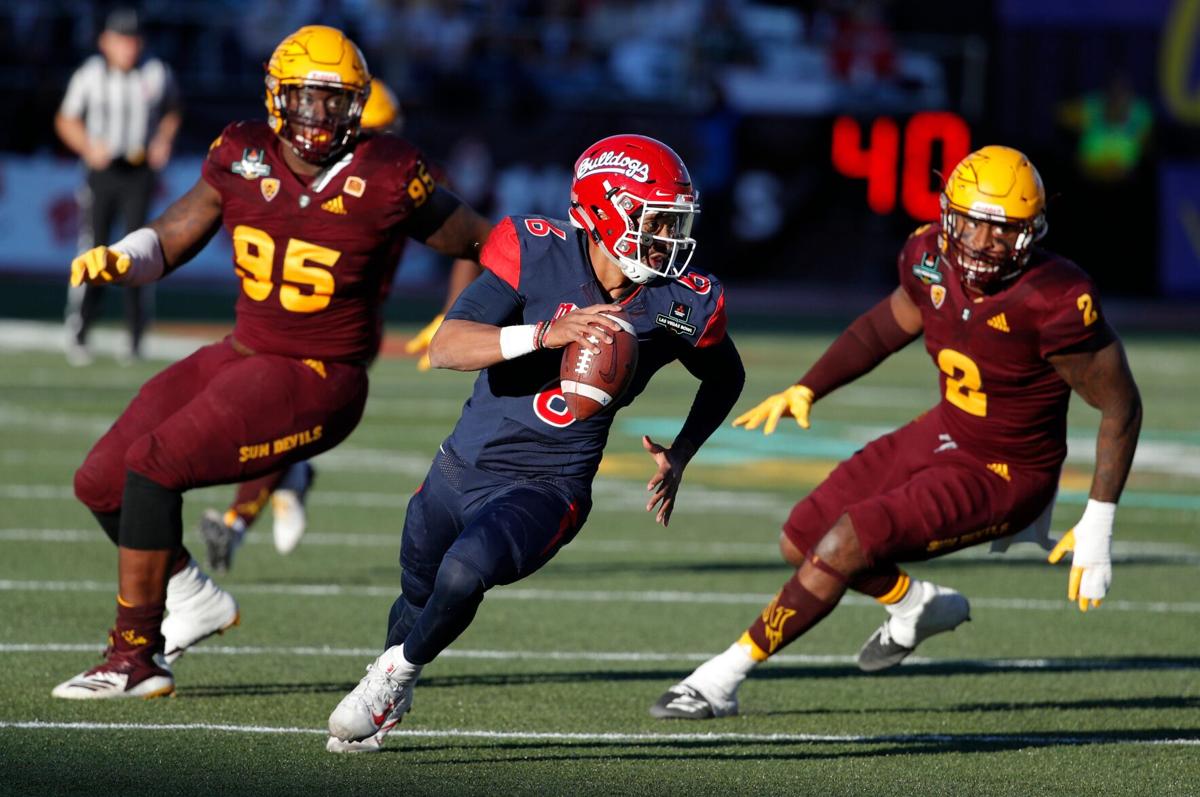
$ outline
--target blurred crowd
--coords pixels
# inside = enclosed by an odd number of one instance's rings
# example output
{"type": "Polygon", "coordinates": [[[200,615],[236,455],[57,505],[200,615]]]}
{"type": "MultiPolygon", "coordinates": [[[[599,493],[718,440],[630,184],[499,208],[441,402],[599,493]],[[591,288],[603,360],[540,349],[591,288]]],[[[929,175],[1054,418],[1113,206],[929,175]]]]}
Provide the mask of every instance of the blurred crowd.
{"type": "MultiPolygon", "coordinates": [[[[1105,220],[1134,219],[1141,229],[1153,227],[1155,165],[1163,149],[1194,156],[1194,137],[1168,136],[1147,96],[1154,82],[1157,27],[1142,25],[1100,34],[1029,24],[1011,9],[1036,3],[870,0],[143,0],[137,1],[148,51],[169,63],[181,89],[185,122],[176,152],[199,155],[227,121],[262,114],[262,64],[287,32],[316,21],[342,28],[360,44],[374,73],[393,88],[405,110],[406,132],[447,167],[459,193],[484,211],[557,213],[577,143],[626,127],[669,141],[684,155],[705,198],[705,228],[722,223],[705,257],[738,258],[737,270],[748,275],[819,272],[823,280],[871,281],[886,271],[878,263],[915,221],[898,212],[884,219],[864,214],[863,184],[832,173],[829,164],[829,122],[837,115],[903,118],[930,108],[954,111],[969,124],[974,144],[1003,142],[1024,149],[1038,164],[1053,197],[1051,219],[1062,248],[1095,271],[1110,268],[1115,286],[1135,292],[1154,291],[1152,269],[1142,267],[1133,278],[1096,244],[1093,197],[1103,197],[1105,220]],[[815,265],[837,257],[847,265],[831,270],[815,265]]],[[[49,133],[71,71],[95,48],[100,26],[116,0],[43,0],[0,5],[0,60],[24,110],[0,128],[0,151],[65,153],[49,133]]],[[[1152,240],[1125,255],[1154,262],[1152,240]]]]}
{"type": "MultiPolygon", "coordinates": [[[[610,106],[627,101],[654,102],[676,110],[703,110],[719,98],[744,111],[815,113],[861,106],[879,110],[943,103],[946,83],[940,60],[923,51],[899,47],[889,19],[894,4],[879,0],[811,0],[802,4],[741,0],[147,0],[140,4],[151,49],[170,61],[187,95],[204,96],[253,91],[261,78],[260,65],[284,34],[316,20],[342,28],[361,45],[375,74],[392,86],[406,103],[426,106],[480,109],[538,106],[610,106]]],[[[58,83],[94,45],[105,5],[81,0],[47,0],[36,3],[12,3],[0,9],[0,60],[21,87],[58,83]]]]}

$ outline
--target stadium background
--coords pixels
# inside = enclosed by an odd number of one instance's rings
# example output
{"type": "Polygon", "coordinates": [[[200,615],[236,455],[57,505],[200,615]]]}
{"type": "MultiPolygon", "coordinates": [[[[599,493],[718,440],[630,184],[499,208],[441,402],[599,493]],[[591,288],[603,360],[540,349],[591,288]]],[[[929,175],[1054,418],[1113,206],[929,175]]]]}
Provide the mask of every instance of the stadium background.
{"type": "MultiPolygon", "coordinates": [[[[616,130],[656,135],[675,147],[689,165],[704,200],[697,261],[730,284],[732,312],[772,324],[799,325],[844,320],[890,288],[898,245],[933,205],[945,161],[966,148],[1001,142],[1025,150],[1041,171],[1051,197],[1049,246],[1076,260],[1095,276],[1118,325],[1200,326],[1188,300],[1200,295],[1200,62],[1196,55],[1200,14],[1193,0],[1042,2],[1038,0],[780,3],[709,0],[506,2],[443,0],[425,2],[152,0],[141,5],[148,49],[174,66],[184,96],[186,121],[158,192],[158,209],[193,183],[205,147],[229,120],[262,117],[262,64],[283,34],[313,20],[344,27],[362,46],[373,70],[394,88],[405,107],[405,133],[446,167],[459,193],[484,212],[564,214],[570,164],[584,145],[616,130]],[[1069,123],[1073,107],[1122,79],[1153,114],[1153,130],[1127,171],[1112,179],[1091,178],[1077,163],[1079,131],[1069,123]]],[[[17,109],[0,131],[0,315],[51,318],[61,314],[65,267],[77,247],[76,191],[83,171],[52,133],[52,119],[71,71],[91,52],[107,4],[52,0],[0,7],[0,56],[17,109]]],[[[223,231],[200,259],[158,287],[158,318],[229,317],[233,292],[227,237],[223,231]]],[[[443,272],[424,249],[411,246],[389,314],[414,321],[438,304],[443,272]]]]}
{"type": "MultiPolygon", "coordinates": [[[[979,547],[911,568],[914,575],[963,590],[972,600],[972,623],[929,640],[894,674],[860,675],[853,654],[883,615],[875,603],[855,596],[743,686],[741,717],[696,727],[652,720],[645,711],[663,689],[738,635],[788,574],[777,553],[777,527],[796,499],[865,442],[937,401],[935,374],[921,345],[908,346],[852,387],[823,399],[807,432],[786,424],[772,437],[721,428],[692,464],[669,529],[646,518],[644,434],[671,439],[696,385],[684,368],[666,368],[612,429],[587,530],[531,580],[492,591],[471,628],[423,675],[415,710],[376,758],[347,760],[324,753],[325,718],[377,650],[381,623],[397,591],[396,545],[405,506],[469,390],[473,375],[437,370],[418,375],[413,360],[384,357],[371,370],[371,398],[361,426],[341,447],[320,457],[304,543],[286,558],[274,552],[268,518],[258,525],[221,581],[241,602],[243,625],[182,660],[177,700],[73,702],[50,699],[51,685],[95,662],[112,609],[113,548],[71,491],[74,468],[147,378],[206,339],[165,333],[148,342],[148,360],[117,368],[120,302],[110,293],[94,366],[72,368],[60,352],[67,265],[76,248],[78,163],[58,147],[50,125],[70,72],[90,51],[107,6],[74,0],[0,1],[0,60],[12,100],[0,128],[0,740],[0,795],[599,794],[1195,795],[1200,778],[1200,578],[1200,434],[1195,423],[1200,289],[1200,141],[1200,0],[826,3],[702,2],[385,2],[144,0],[148,45],[176,68],[187,105],[176,157],[159,192],[160,207],[197,179],[199,157],[228,120],[262,116],[261,62],[284,33],[313,20],[346,26],[404,101],[409,136],[448,166],[459,191],[488,213],[563,212],[570,164],[584,145],[619,128],[662,136],[685,156],[705,196],[698,260],[728,281],[730,320],[749,372],[740,410],[777,389],[825,350],[838,325],[892,288],[898,248],[938,186],[929,172],[966,124],[972,146],[1001,141],[1029,152],[1051,192],[1049,246],[1076,258],[1097,277],[1143,393],[1146,422],[1118,518],[1113,587],[1101,610],[1081,614],[1065,601],[1066,567],[1050,568],[1040,547],[1021,543],[1000,557],[979,547]],[[1134,171],[1113,185],[1085,179],[1076,166],[1077,133],[1064,123],[1073,102],[1108,83],[1123,74],[1153,113],[1153,134],[1134,171]],[[854,126],[896,143],[863,157],[854,126]]],[[[236,286],[222,238],[158,288],[158,331],[216,336],[228,328],[236,286]]],[[[1053,526],[1056,535],[1076,520],[1088,496],[1098,413],[1073,401],[1068,455],[1053,526]]],[[[399,336],[419,328],[441,303],[441,269],[413,246],[388,306],[399,336]]],[[[199,514],[230,500],[227,486],[190,492],[184,504],[185,540],[196,549],[199,514]]]]}

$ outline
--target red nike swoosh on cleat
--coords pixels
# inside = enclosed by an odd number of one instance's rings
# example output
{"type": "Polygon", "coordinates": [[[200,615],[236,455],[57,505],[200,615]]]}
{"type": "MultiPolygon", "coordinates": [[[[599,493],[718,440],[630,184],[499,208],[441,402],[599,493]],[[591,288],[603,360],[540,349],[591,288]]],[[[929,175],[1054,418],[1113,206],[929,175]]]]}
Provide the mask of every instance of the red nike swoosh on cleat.
{"type": "Polygon", "coordinates": [[[379,714],[372,714],[372,718],[374,726],[381,726],[388,716],[386,711],[379,714]]]}

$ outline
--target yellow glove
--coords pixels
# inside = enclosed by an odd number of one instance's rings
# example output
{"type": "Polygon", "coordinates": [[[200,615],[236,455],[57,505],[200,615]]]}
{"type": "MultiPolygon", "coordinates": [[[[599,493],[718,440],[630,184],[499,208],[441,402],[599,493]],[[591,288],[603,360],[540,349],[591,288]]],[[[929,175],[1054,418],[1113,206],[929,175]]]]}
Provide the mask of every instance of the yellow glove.
{"type": "Polygon", "coordinates": [[[112,250],[105,246],[97,246],[74,258],[71,264],[70,286],[78,286],[84,283],[93,284],[103,284],[117,281],[128,272],[131,266],[130,257],[126,254],[112,250]]]}
{"type": "Polygon", "coordinates": [[[1052,565],[1058,563],[1068,551],[1072,552],[1072,566],[1069,578],[1068,597],[1069,601],[1077,601],[1080,611],[1085,612],[1090,608],[1099,607],[1112,581],[1111,552],[1112,529],[1116,505],[1112,503],[1089,500],[1082,517],[1059,541],[1049,555],[1048,560],[1052,565]]]}
{"type": "Polygon", "coordinates": [[[431,366],[428,352],[428,348],[431,341],[444,319],[444,314],[438,314],[410,340],[405,345],[405,351],[410,354],[422,353],[417,365],[419,371],[425,371],[430,370],[431,366]]]}
{"type": "Polygon", "coordinates": [[[737,417],[733,422],[733,426],[741,426],[749,430],[756,429],[765,419],[764,434],[769,435],[775,431],[779,419],[786,414],[794,417],[801,428],[806,429],[810,428],[809,413],[814,397],[813,391],[802,385],[793,385],[782,392],[772,395],[750,410],[737,417]]]}

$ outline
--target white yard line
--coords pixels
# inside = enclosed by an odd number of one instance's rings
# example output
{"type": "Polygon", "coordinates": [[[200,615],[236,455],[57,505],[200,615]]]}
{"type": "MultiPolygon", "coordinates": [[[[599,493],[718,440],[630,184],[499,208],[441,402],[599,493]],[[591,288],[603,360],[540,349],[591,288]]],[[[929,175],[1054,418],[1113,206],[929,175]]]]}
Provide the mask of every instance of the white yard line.
{"type": "MultiPolygon", "coordinates": [[[[584,533],[559,555],[588,554],[634,553],[641,555],[697,556],[732,556],[759,557],[771,562],[780,562],[778,545],[774,543],[630,539],[609,539],[597,534],[584,533]]],[[[1200,549],[1186,544],[1119,540],[1113,542],[1114,563],[1137,562],[1151,559],[1178,564],[1200,564],[1200,549]]],[[[338,533],[308,532],[303,539],[304,546],[399,549],[400,531],[398,526],[395,531],[338,533]]],[[[0,541],[84,544],[108,544],[108,540],[99,529],[56,529],[0,528],[0,541]]],[[[1044,561],[1046,553],[1034,545],[1021,544],[1002,555],[989,553],[986,545],[954,553],[955,559],[1006,561],[1044,561]]],[[[255,547],[274,546],[269,534],[249,534],[242,544],[255,547]]]]}
{"type": "MultiPolygon", "coordinates": [[[[590,603],[670,603],[762,606],[773,597],[767,593],[737,593],[678,591],[596,590],[555,590],[505,586],[490,590],[488,600],[502,600],[590,603]]],[[[397,586],[318,584],[249,584],[231,585],[231,589],[239,595],[249,594],[318,597],[394,597],[397,586]]],[[[109,581],[57,581],[0,579],[0,592],[66,592],[111,593],[114,585],[109,581]]],[[[1160,614],[1200,614],[1200,602],[1158,602],[1106,600],[1103,605],[1106,611],[1160,614]]],[[[989,598],[971,597],[971,604],[978,608],[1039,611],[1064,611],[1067,601],[1012,598],[989,598]]],[[[872,599],[855,595],[846,595],[840,605],[878,608],[878,603],[872,599]]]]}
{"type": "MultiPolygon", "coordinates": [[[[576,743],[652,743],[724,742],[750,744],[808,743],[813,744],[953,744],[1020,743],[1039,746],[1088,744],[1198,746],[1200,739],[1173,736],[1168,732],[1157,738],[1128,739],[1118,736],[1075,734],[907,734],[885,735],[757,733],[671,733],[556,732],[397,728],[390,732],[390,738],[431,739],[479,739],[495,741],[546,741],[576,743]]],[[[329,732],[316,728],[200,723],[115,723],[0,720],[0,729],[40,730],[181,732],[200,731],[253,734],[307,735],[324,736],[329,732]]]]}
{"type": "MultiPolygon", "coordinates": [[[[714,654],[694,652],[515,650],[459,649],[451,647],[439,654],[439,658],[471,660],[597,663],[690,663],[707,661],[714,654]]],[[[906,665],[935,665],[987,670],[1059,671],[1064,670],[1122,670],[1131,666],[1129,661],[1098,658],[945,659],[911,656],[905,659],[906,665]]],[[[247,656],[372,659],[379,654],[378,648],[338,648],[326,646],[227,646],[204,644],[190,648],[187,655],[247,656]]],[[[97,653],[103,648],[99,642],[85,643],[0,643],[0,654],[97,653]]],[[[771,656],[769,666],[796,665],[855,665],[857,656],[842,654],[782,654],[771,656]]],[[[1194,665],[1186,660],[1175,663],[1169,661],[1153,662],[1148,657],[1143,669],[1168,670],[1191,669],[1194,665]]]]}
{"type": "MultiPolygon", "coordinates": [[[[697,488],[689,492],[686,501],[676,505],[674,516],[722,512],[741,517],[748,515],[767,516],[780,520],[786,517],[794,504],[793,500],[781,495],[697,488]]],[[[418,469],[406,470],[404,463],[396,463],[396,472],[404,472],[413,477],[412,481],[397,485],[397,490],[386,492],[314,490],[307,500],[314,505],[344,507],[406,509],[412,490],[419,484],[420,477],[427,471],[427,464],[418,469]]],[[[596,505],[609,510],[644,510],[647,493],[630,483],[599,480],[594,484],[593,493],[596,505]]],[[[69,485],[29,484],[0,484],[0,499],[23,500],[75,500],[74,491],[69,485]]]]}

